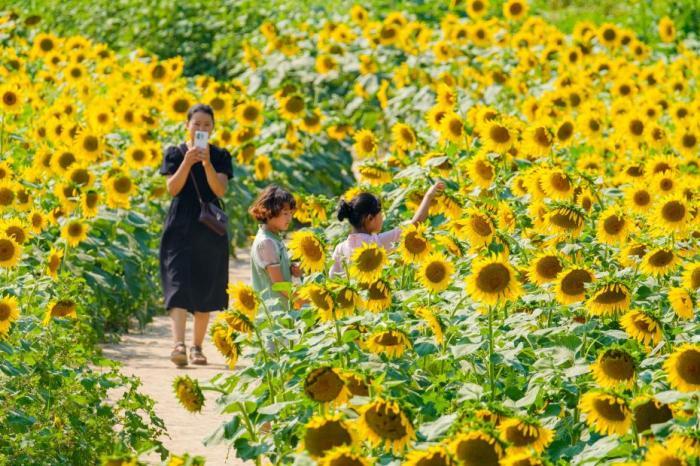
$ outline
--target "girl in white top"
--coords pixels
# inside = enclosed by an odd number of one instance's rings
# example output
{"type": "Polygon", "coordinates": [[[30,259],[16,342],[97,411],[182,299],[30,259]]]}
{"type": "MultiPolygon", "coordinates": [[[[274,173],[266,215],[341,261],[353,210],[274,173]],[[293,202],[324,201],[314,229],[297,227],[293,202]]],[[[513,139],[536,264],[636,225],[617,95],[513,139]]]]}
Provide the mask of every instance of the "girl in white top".
{"type": "MultiPolygon", "coordinates": [[[[393,250],[402,233],[402,226],[380,233],[384,221],[380,200],[371,193],[363,192],[356,196],[349,202],[341,200],[337,216],[340,221],[347,219],[352,227],[347,239],[337,245],[332,256],[334,262],[330,271],[330,276],[342,275],[344,271],[344,264],[349,262],[355,249],[359,248],[365,243],[375,243],[385,248],[388,252],[393,250]]],[[[431,202],[445,187],[444,182],[438,182],[429,188],[424,196],[420,205],[410,222],[412,224],[418,224],[427,218],[431,202]]]]}

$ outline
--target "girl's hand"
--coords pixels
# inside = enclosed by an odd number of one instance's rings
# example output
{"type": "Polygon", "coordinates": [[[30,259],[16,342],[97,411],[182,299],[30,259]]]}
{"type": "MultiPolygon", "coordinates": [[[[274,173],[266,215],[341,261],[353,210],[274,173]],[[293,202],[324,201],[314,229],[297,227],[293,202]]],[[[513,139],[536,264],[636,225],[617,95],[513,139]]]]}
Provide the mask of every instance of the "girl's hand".
{"type": "Polygon", "coordinates": [[[201,149],[195,147],[191,147],[186,153],[183,161],[187,166],[192,167],[196,163],[204,161],[201,155],[201,149]]]}
{"type": "Polygon", "coordinates": [[[297,278],[302,277],[303,273],[300,267],[297,263],[292,263],[290,269],[292,276],[297,278]]]}
{"type": "Polygon", "coordinates": [[[428,197],[432,198],[439,194],[443,192],[445,188],[445,184],[443,181],[439,181],[435,183],[435,184],[431,186],[426,194],[428,197]]]}

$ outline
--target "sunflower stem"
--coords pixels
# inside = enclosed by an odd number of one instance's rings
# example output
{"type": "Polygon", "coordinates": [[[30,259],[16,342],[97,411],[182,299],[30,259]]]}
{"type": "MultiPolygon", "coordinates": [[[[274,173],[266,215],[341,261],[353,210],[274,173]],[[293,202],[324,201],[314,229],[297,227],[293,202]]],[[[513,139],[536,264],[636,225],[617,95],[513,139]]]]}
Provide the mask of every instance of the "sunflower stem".
{"type": "Polygon", "coordinates": [[[0,156],[4,156],[4,136],[5,130],[4,132],[5,124],[5,113],[4,111],[0,113],[0,156]]]}
{"type": "Polygon", "coordinates": [[[488,335],[489,343],[488,372],[490,388],[490,393],[491,401],[494,401],[495,397],[494,363],[493,365],[494,348],[493,325],[493,314],[494,310],[493,307],[489,306],[488,313],[488,335]]]}
{"type": "MultiPolygon", "coordinates": [[[[269,356],[264,346],[263,340],[257,327],[253,324],[253,328],[257,338],[258,344],[259,345],[265,366],[268,366],[270,361],[269,356]]],[[[275,393],[267,370],[265,370],[265,380],[266,380],[272,401],[275,402],[275,393]]]]}
{"type": "MultiPolygon", "coordinates": [[[[253,442],[258,442],[257,436],[250,420],[249,415],[245,407],[244,403],[238,401],[237,405],[241,413],[247,430],[253,442]]],[[[255,460],[257,466],[261,466],[261,459],[259,455],[255,460]]]]}

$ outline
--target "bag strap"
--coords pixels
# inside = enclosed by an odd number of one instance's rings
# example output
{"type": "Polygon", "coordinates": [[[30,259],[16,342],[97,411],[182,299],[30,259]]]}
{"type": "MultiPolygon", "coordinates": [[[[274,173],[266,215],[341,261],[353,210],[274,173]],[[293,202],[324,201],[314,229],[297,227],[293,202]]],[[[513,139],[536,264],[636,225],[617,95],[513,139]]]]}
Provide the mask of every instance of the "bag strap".
{"type": "MultiPolygon", "coordinates": [[[[193,174],[191,170],[189,172],[189,176],[191,179],[194,185],[197,197],[201,206],[202,205],[204,204],[195,178],[193,174]]],[[[185,154],[182,148],[181,144],[178,148],[178,149],[183,156],[184,159],[185,154]]]]}

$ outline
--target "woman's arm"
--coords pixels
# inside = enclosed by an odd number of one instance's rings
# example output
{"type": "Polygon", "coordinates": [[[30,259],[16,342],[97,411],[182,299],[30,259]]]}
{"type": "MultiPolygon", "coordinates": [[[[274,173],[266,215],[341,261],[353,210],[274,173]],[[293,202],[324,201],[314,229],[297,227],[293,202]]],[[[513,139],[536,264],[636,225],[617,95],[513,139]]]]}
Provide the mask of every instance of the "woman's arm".
{"type": "Polygon", "coordinates": [[[217,197],[221,198],[225,195],[227,188],[228,178],[225,174],[216,172],[216,171],[210,161],[204,164],[205,173],[207,181],[212,191],[217,197]]]}
{"type": "Polygon", "coordinates": [[[192,148],[187,151],[182,162],[174,174],[168,176],[166,184],[168,192],[172,196],[178,195],[184,186],[193,164],[202,161],[203,158],[200,154],[200,150],[196,148],[192,148]]]}
{"type": "Polygon", "coordinates": [[[424,196],[420,205],[413,217],[411,221],[412,224],[417,224],[423,222],[428,216],[430,205],[432,201],[438,193],[443,191],[445,186],[443,182],[438,182],[431,186],[424,196]]]}

